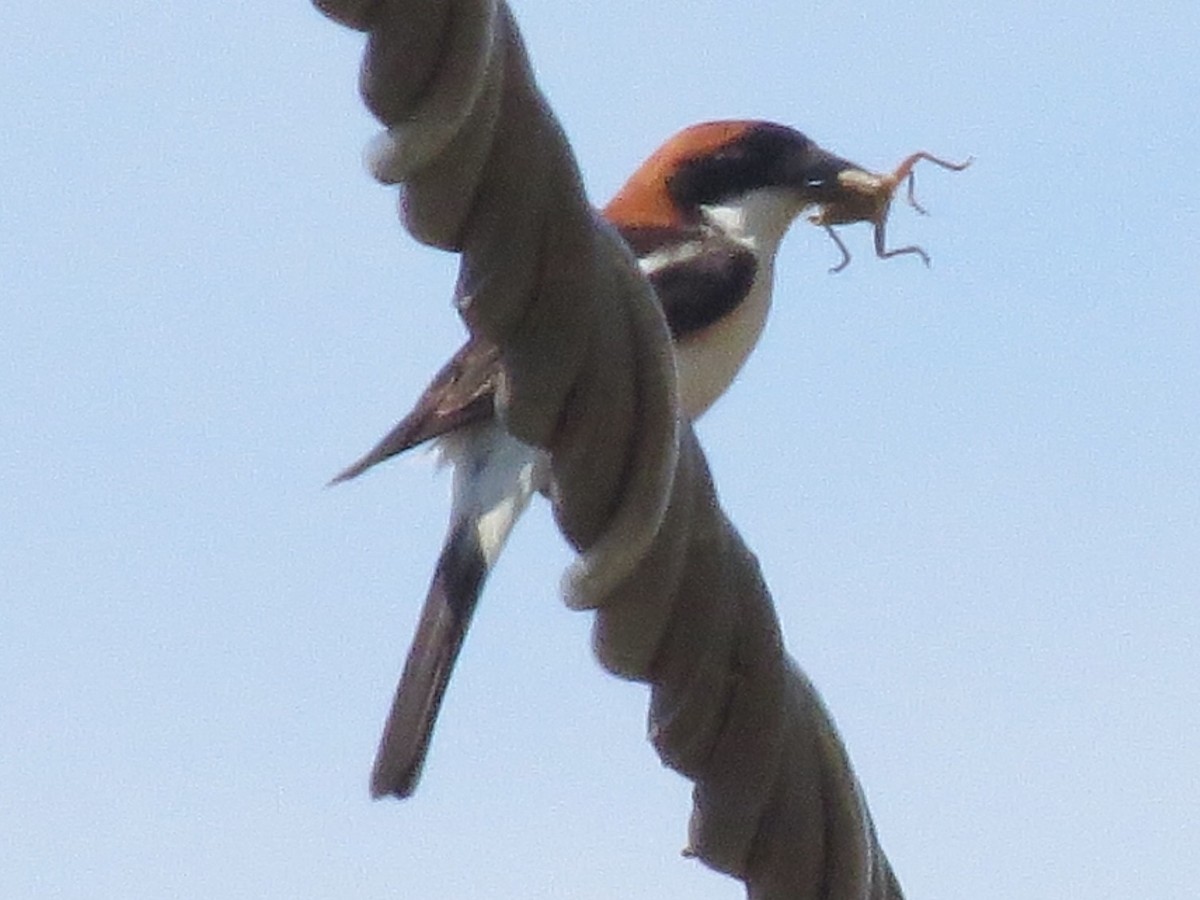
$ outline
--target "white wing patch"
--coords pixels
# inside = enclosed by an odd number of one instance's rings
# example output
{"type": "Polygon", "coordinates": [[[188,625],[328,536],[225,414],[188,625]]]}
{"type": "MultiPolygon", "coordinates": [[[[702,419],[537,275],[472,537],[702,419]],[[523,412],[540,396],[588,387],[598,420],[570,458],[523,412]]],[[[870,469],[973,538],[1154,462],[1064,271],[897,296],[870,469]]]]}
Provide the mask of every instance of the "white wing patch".
{"type": "Polygon", "coordinates": [[[658,271],[667,267],[691,261],[704,253],[706,248],[703,240],[695,240],[678,244],[665,246],[639,258],[639,266],[643,274],[648,277],[658,271]]]}

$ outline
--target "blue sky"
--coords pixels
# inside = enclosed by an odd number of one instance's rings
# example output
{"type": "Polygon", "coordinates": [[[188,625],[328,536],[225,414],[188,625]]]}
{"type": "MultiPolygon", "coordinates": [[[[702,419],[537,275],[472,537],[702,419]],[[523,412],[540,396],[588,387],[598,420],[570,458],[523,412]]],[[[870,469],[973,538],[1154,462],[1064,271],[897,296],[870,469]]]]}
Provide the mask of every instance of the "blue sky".
{"type": "MultiPolygon", "coordinates": [[[[485,596],[416,798],[372,804],[365,783],[377,736],[445,525],[448,479],[417,457],[335,491],[321,486],[401,415],[463,333],[449,306],[455,258],[416,245],[396,223],[394,193],[366,177],[360,151],[377,129],[355,94],[362,40],[298,2],[240,5],[9,3],[0,19],[0,719],[0,896],[18,898],[740,897],[740,885],[683,858],[689,785],[661,767],[644,738],[646,689],[607,677],[589,655],[589,615],[566,611],[555,590],[568,556],[543,506],[525,519],[485,596]]],[[[972,12],[957,4],[529,2],[514,5],[543,86],[569,134],[597,203],[664,137],[698,119],[762,116],[798,127],[830,150],[882,171],[916,148],[978,161],[962,175],[922,167],[917,186],[930,217],[896,207],[892,240],[924,245],[934,262],[873,259],[865,225],[843,231],[855,262],[831,277],[836,251],[818,229],[799,225],[780,253],[774,317],[743,378],[698,427],[728,512],[762,561],[792,651],[821,689],[843,732],[889,854],[911,898],[1195,897],[1200,802],[1200,180],[1196,176],[1199,7],[1191,0],[1054,6],[1023,2],[972,12]]]]}

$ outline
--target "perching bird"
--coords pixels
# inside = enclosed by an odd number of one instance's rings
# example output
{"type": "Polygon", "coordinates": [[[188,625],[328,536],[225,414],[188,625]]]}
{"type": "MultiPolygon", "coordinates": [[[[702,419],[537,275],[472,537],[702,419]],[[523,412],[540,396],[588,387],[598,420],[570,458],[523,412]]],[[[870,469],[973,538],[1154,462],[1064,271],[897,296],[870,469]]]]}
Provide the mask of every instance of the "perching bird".
{"type": "MultiPolygon", "coordinates": [[[[672,137],[636,171],[602,213],[631,247],[662,305],[675,346],[681,413],[692,421],[707,410],[729,386],[759,339],[770,307],[775,255],[788,227],[806,207],[835,202],[841,195],[837,174],[858,167],[827,152],[793,129],[762,121],[718,121],[693,126],[672,137]]],[[[498,348],[472,337],[434,378],[413,409],[377,446],[333,480],[346,481],[393,455],[433,439],[454,470],[452,511],[447,535],[377,753],[370,784],[373,796],[410,796],[419,777],[443,695],[485,581],[515,523],[535,491],[545,489],[544,454],[512,438],[495,418],[493,397],[499,374],[498,348]]]]}

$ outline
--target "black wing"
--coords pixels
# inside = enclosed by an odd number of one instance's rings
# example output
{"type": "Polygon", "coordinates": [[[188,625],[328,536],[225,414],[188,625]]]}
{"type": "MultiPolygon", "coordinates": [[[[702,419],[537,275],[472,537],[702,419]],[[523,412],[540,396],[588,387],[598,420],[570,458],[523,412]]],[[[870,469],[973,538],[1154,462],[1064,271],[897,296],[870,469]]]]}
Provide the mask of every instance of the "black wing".
{"type": "Polygon", "coordinates": [[[757,267],[756,257],[748,248],[697,228],[654,227],[620,229],[622,236],[640,260],[663,308],[672,337],[677,341],[709,327],[729,314],[744,300],[754,281],[757,267]],[[656,265],[655,256],[662,258],[656,265]]]}
{"type": "Polygon", "coordinates": [[[337,484],[354,478],[373,466],[417,445],[469,423],[487,418],[494,413],[493,397],[499,374],[499,353],[494,345],[479,339],[470,339],[437,374],[418,400],[412,411],[406,416],[364,456],[336,476],[329,484],[337,484]]]}
{"type": "MultiPolygon", "coordinates": [[[[703,229],[654,226],[618,229],[639,260],[662,305],[672,339],[678,341],[695,334],[723,319],[743,301],[755,280],[757,261],[751,250],[703,229]]],[[[493,345],[480,339],[470,339],[438,373],[409,413],[364,456],[335,477],[330,484],[351,480],[377,464],[419,444],[471,422],[493,415],[493,397],[499,373],[499,352],[493,345]]]]}

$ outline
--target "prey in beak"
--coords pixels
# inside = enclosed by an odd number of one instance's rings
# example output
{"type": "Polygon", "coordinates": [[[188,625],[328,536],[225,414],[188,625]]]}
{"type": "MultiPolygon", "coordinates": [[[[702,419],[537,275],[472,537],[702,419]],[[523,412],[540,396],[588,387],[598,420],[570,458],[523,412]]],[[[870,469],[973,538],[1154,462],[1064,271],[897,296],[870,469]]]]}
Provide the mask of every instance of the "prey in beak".
{"type": "Polygon", "coordinates": [[[878,258],[889,258],[900,255],[917,254],[928,267],[931,259],[923,248],[915,245],[886,249],[886,224],[893,197],[901,182],[907,180],[906,201],[921,214],[928,214],[914,196],[914,168],[917,162],[926,160],[948,170],[961,171],[967,168],[974,159],[969,157],[962,163],[951,162],[921,151],[908,156],[892,173],[877,174],[861,168],[848,168],[837,173],[835,185],[830,185],[835,198],[821,202],[817,211],[808,217],[810,222],[823,227],[842,253],[842,260],[828,271],[835,273],[843,271],[851,260],[851,254],[832,226],[868,222],[874,226],[874,244],[878,258]]]}

